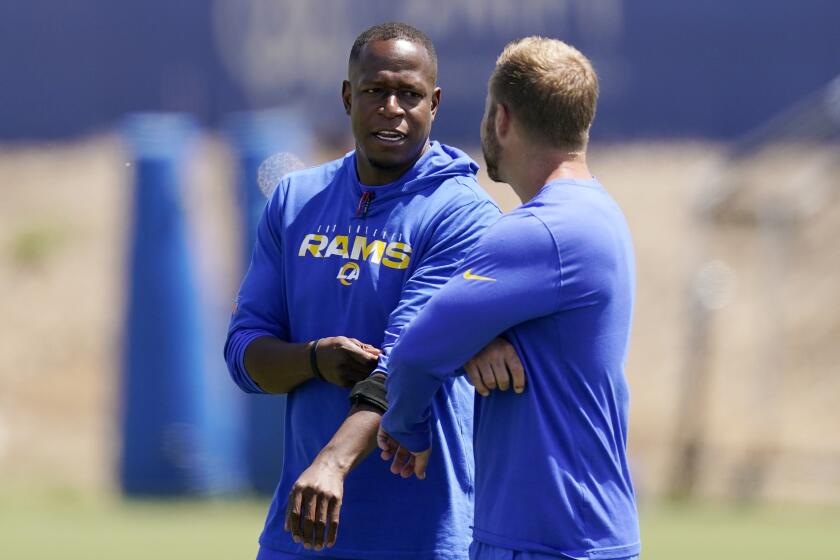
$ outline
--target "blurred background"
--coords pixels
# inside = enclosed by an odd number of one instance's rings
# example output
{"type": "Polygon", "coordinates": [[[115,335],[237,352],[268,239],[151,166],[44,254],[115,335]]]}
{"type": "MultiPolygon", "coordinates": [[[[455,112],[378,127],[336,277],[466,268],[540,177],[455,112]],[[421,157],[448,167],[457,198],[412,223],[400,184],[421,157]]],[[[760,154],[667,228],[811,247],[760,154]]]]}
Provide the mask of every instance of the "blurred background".
{"type": "MultiPolygon", "coordinates": [[[[274,179],[299,161],[312,166],[344,154],[353,144],[338,94],[353,38],[372,23],[405,20],[429,33],[438,48],[443,99],[432,137],[465,148],[482,165],[478,138],[487,78],[503,45],[530,33],[559,37],[591,57],[601,79],[602,94],[590,146],[590,166],[624,209],[634,235],[638,264],[638,295],[628,372],[632,397],[629,451],[642,515],[644,558],[840,558],[840,178],[840,3],[824,0],[684,3],[664,0],[434,0],[414,3],[269,0],[152,0],[131,4],[95,0],[0,2],[0,541],[2,558],[252,558],[280,460],[282,397],[245,397],[228,378],[221,355],[229,312],[243,271],[255,218],[264,203],[257,178],[274,179]]],[[[492,183],[482,172],[481,183],[506,211],[518,203],[509,187],[492,183]]]]}

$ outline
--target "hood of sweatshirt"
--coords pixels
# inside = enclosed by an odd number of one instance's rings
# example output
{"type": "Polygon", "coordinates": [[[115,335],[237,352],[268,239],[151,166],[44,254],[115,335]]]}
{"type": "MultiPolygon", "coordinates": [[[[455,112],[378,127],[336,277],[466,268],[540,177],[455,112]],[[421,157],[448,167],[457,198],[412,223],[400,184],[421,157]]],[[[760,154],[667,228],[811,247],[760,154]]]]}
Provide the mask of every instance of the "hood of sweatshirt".
{"type": "Polygon", "coordinates": [[[347,154],[344,159],[342,172],[347,174],[352,186],[352,195],[356,201],[362,201],[363,195],[369,198],[367,205],[367,216],[388,207],[391,203],[403,196],[425,190],[435,188],[451,177],[475,175],[478,170],[478,164],[464,152],[456,148],[432,141],[429,148],[414,165],[413,167],[397,180],[388,184],[376,186],[363,185],[359,180],[356,168],[356,151],[347,154]]]}

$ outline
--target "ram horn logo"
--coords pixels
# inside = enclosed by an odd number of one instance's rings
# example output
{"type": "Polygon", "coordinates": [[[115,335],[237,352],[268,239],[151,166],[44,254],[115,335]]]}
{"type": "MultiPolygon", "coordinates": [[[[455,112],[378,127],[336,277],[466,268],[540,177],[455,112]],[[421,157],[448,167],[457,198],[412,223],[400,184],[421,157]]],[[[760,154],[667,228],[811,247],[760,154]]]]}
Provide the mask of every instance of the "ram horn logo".
{"type": "Polygon", "coordinates": [[[349,287],[354,281],[358,279],[360,272],[360,268],[358,264],[354,262],[348,262],[341,267],[336,278],[344,285],[349,287]]]}

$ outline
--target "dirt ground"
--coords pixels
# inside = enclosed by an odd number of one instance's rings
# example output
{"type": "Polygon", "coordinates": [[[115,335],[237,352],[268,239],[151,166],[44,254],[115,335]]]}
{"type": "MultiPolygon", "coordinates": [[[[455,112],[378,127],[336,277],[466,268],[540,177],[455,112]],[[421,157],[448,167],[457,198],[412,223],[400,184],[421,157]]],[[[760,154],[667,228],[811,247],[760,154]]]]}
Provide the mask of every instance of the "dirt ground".
{"type": "MultiPolygon", "coordinates": [[[[840,329],[840,204],[836,187],[793,225],[780,228],[743,218],[703,223],[694,209],[726,170],[722,147],[697,143],[594,145],[589,156],[592,169],[623,207],[633,232],[637,253],[638,289],[633,338],[627,369],[632,395],[630,452],[640,497],[655,496],[667,490],[680,439],[680,412],[690,410],[702,442],[698,491],[706,496],[755,497],[772,501],[840,502],[840,329]],[[681,390],[692,371],[706,380],[684,399],[681,390]]],[[[126,252],[131,196],[131,166],[118,138],[103,135],[67,144],[0,147],[0,394],[0,485],[49,485],[105,492],[115,487],[120,339],[123,320],[126,252]]],[[[213,291],[220,301],[229,302],[239,280],[232,158],[218,138],[203,138],[186,173],[186,207],[199,274],[214,276],[213,291]]],[[[794,179],[768,164],[747,187],[760,199],[765,185],[787,185],[794,179]]],[[[480,181],[506,210],[518,203],[508,187],[493,184],[484,176],[480,181]]],[[[828,184],[840,184],[834,166],[828,184]]],[[[761,202],[739,199],[749,209],[761,202]]]]}

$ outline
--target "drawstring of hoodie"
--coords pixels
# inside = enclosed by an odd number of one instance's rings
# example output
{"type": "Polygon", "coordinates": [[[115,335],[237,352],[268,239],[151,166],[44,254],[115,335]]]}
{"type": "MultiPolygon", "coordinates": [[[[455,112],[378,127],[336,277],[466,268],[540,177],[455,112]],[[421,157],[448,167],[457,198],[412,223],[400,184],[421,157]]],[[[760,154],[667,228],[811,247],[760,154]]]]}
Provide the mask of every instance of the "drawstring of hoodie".
{"type": "Polygon", "coordinates": [[[356,216],[357,217],[365,218],[371,203],[374,198],[374,191],[366,191],[362,193],[362,194],[357,207],[356,216]]]}

